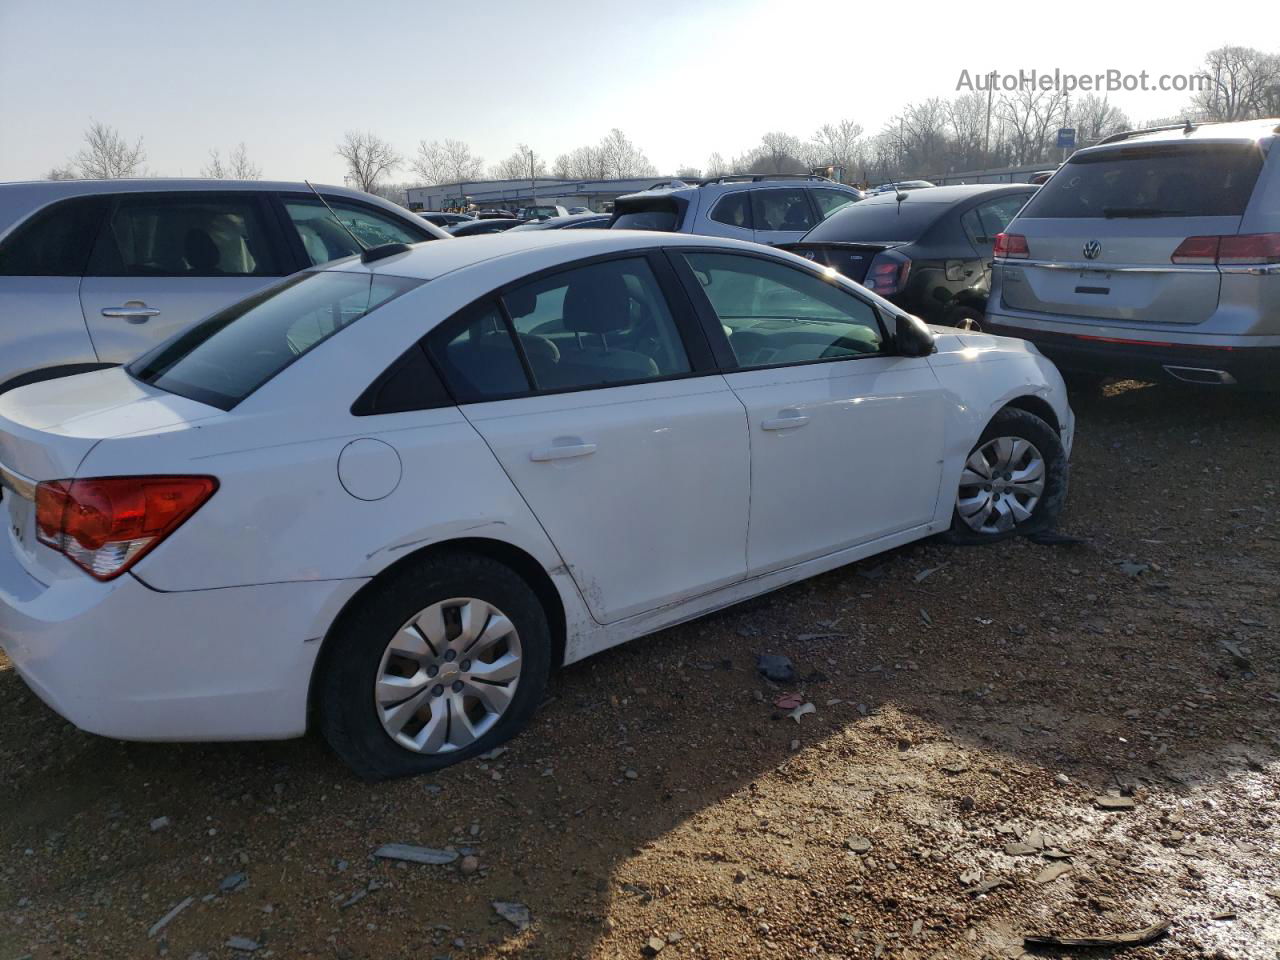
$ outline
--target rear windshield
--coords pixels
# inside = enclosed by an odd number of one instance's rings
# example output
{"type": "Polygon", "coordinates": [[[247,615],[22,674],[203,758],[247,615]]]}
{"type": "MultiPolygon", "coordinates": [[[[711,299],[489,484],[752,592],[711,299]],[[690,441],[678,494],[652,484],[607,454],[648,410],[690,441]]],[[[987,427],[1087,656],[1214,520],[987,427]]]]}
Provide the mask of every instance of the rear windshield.
{"type": "Polygon", "coordinates": [[[1243,215],[1263,163],[1262,151],[1254,144],[1234,145],[1185,143],[1181,144],[1138,146],[1076,156],[1066,163],[1030,201],[1020,215],[1025,218],[1141,218],[1243,215]]]}
{"type": "Polygon", "coordinates": [[[300,274],[221,311],[141,357],[127,368],[132,377],[151,385],[228,411],[304,354],[365,315],[423,282],[407,278],[359,273],[320,271],[300,274]]]}
{"type": "Polygon", "coordinates": [[[656,198],[630,202],[615,210],[615,216],[609,226],[618,229],[634,229],[666,232],[675,231],[679,227],[680,213],[680,206],[671,198],[656,198]]]}
{"type": "Polygon", "coordinates": [[[951,205],[944,203],[913,201],[909,198],[901,203],[865,201],[843,208],[816,226],[803,238],[805,242],[897,242],[917,240],[951,205]]]}

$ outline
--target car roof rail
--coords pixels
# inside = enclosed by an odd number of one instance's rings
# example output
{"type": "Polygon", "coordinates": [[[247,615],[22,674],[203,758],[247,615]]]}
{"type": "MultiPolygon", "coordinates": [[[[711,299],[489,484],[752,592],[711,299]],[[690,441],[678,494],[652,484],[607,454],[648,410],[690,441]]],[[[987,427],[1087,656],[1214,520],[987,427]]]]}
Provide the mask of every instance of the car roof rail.
{"type": "Polygon", "coordinates": [[[831,178],[819,175],[804,173],[774,173],[772,174],[733,174],[704,179],[700,185],[704,186],[723,183],[738,182],[757,182],[773,180],[796,180],[817,181],[835,183],[831,178]]]}
{"type": "MultiPolygon", "coordinates": [[[[1117,132],[1098,141],[1097,146],[1123,141],[1130,138],[1144,134],[1180,130],[1185,134],[1190,134],[1201,126],[1236,122],[1240,121],[1212,120],[1194,120],[1188,117],[1183,122],[1160,125],[1117,132]]],[[[1280,134],[1280,126],[1276,126],[1276,132],[1280,134]]]]}

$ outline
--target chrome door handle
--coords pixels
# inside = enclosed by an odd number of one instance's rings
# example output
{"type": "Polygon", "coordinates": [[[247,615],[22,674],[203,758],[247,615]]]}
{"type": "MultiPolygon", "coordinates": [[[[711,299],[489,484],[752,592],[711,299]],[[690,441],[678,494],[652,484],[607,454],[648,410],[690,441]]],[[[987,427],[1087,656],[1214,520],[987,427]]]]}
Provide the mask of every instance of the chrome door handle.
{"type": "Polygon", "coordinates": [[[110,318],[119,318],[124,319],[128,322],[138,324],[147,322],[149,318],[159,315],[161,311],[156,308],[149,307],[143,301],[127,301],[123,306],[115,307],[105,307],[101,309],[101,315],[110,318]]]}
{"type": "Polygon", "coordinates": [[[580,457],[592,454],[597,451],[597,445],[593,443],[581,442],[575,442],[562,445],[553,445],[536,449],[530,453],[530,459],[537,462],[542,462],[580,457]]]}
{"type": "Polygon", "coordinates": [[[809,421],[809,417],[796,413],[782,416],[777,418],[764,420],[761,424],[761,429],[773,431],[797,428],[806,425],[809,421]]]}

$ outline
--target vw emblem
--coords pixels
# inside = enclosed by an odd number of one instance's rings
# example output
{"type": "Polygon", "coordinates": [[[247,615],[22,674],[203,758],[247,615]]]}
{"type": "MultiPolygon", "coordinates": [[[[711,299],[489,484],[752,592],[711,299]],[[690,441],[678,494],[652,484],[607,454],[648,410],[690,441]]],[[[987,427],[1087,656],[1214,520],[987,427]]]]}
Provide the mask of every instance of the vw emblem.
{"type": "Polygon", "coordinates": [[[1100,243],[1096,240],[1090,240],[1085,243],[1083,247],[1083,254],[1086,259],[1092,260],[1096,259],[1100,255],[1101,249],[1100,243]]]}

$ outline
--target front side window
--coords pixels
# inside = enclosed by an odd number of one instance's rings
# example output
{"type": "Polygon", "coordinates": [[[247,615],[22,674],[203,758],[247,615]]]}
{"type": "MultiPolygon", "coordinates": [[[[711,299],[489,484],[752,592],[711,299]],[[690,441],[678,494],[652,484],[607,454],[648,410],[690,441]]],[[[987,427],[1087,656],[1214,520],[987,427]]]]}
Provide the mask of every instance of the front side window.
{"type": "Polygon", "coordinates": [[[317,265],[360,253],[360,247],[352,238],[352,233],[369,247],[392,243],[414,244],[429,238],[425,233],[417,233],[393,216],[362,205],[337,198],[326,198],[341,222],[335,222],[333,214],[317,198],[287,199],[285,207],[312,264],[317,265]]]}
{"type": "Polygon", "coordinates": [[[687,253],[685,259],[726,332],[738,364],[745,368],[864,356],[883,352],[883,337],[875,309],[851,293],[811,273],[761,258],[719,253],[687,253]]]}
{"type": "Polygon", "coordinates": [[[751,192],[753,212],[754,229],[758,231],[808,231],[814,224],[805,189],[800,188],[759,190],[751,192]]]}
{"type": "Polygon", "coordinates": [[[0,276],[82,276],[109,200],[102,197],[85,197],[60,202],[38,213],[14,231],[0,246],[0,276]]]}
{"type": "Polygon", "coordinates": [[[712,209],[709,215],[710,219],[729,225],[748,230],[752,229],[750,193],[744,191],[729,194],[721,198],[712,209]]]}
{"type": "Polygon", "coordinates": [[[268,233],[261,198],[250,196],[225,196],[214,193],[182,196],[146,193],[121,196],[99,235],[86,271],[91,276],[194,277],[278,276],[283,273],[268,233]]]}
{"type": "Polygon", "coordinates": [[[856,201],[857,197],[853,194],[835,190],[818,188],[811,191],[813,198],[818,209],[819,219],[824,220],[839,210],[856,201]]]}
{"type": "Polygon", "coordinates": [[[421,284],[420,280],[364,273],[314,272],[300,274],[218,313],[138,359],[127,368],[133,377],[160,389],[229,410],[306,353],[387,302],[421,284]]]}

